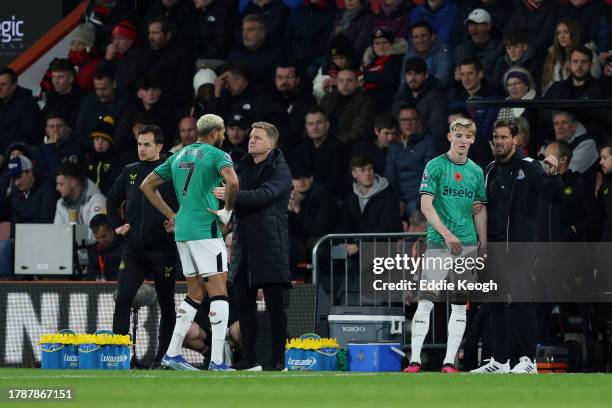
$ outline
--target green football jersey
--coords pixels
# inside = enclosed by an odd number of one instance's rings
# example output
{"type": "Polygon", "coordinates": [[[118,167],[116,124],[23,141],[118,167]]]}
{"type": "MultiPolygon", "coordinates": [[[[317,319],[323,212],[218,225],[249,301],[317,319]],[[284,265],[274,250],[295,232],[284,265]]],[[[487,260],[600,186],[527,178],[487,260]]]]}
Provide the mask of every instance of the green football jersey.
{"type": "MultiPolygon", "coordinates": [[[[469,159],[465,164],[455,163],[446,153],[428,161],[423,174],[420,189],[420,194],[427,194],[434,197],[433,205],[443,224],[466,246],[478,243],[477,235],[472,213],[472,206],[475,201],[487,202],[486,190],[483,172],[479,166],[469,159]]],[[[428,224],[427,235],[427,241],[434,244],[444,245],[445,241],[442,237],[432,226],[428,224]]]]}
{"type": "Polygon", "coordinates": [[[185,147],[171,156],[153,171],[166,182],[172,181],[178,199],[179,207],[175,222],[175,241],[187,241],[217,238],[222,237],[217,217],[207,211],[208,208],[218,210],[218,201],[213,194],[213,188],[220,186],[221,180],[220,172],[222,168],[234,165],[229,155],[223,151],[210,145],[201,143],[195,143],[185,147]]]}

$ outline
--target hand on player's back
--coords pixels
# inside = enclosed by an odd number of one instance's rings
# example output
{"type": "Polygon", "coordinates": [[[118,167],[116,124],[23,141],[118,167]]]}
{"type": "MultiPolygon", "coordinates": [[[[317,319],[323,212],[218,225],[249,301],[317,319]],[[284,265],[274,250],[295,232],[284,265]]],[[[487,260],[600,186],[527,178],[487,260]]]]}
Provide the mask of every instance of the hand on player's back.
{"type": "Polygon", "coordinates": [[[118,227],[115,229],[115,233],[119,235],[126,235],[129,231],[131,227],[129,223],[128,225],[127,223],[123,225],[118,227]]]}

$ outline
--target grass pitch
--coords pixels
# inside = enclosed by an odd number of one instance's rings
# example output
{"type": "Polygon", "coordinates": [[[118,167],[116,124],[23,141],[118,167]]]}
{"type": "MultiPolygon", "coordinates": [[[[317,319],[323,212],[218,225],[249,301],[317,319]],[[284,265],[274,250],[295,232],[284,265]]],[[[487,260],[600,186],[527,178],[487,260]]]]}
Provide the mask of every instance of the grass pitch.
{"type": "Polygon", "coordinates": [[[448,407],[488,407],[539,407],[610,407],[612,403],[612,375],[594,374],[487,375],[423,373],[415,375],[396,373],[314,373],[241,372],[233,373],[153,371],[63,371],[35,369],[0,369],[1,406],[134,407],[157,408],[192,407],[307,408],[354,408],[421,407],[425,408],[448,407]],[[53,402],[6,402],[7,388],[73,388],[74,402],[57,403],[53,402]]]}

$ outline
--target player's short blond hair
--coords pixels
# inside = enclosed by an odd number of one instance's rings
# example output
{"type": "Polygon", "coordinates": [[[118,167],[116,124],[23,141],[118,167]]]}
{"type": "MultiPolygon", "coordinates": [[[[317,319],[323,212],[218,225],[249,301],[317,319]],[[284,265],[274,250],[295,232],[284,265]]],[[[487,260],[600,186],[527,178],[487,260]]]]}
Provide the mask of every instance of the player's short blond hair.
{"type": "Polygon", "coordinates": [[[463,128],[474,135],[476,134],[476,125],[474,121],[468,118],[457,118],[450,123],[449,128],[450,133],[456,132],[463,128]]]}
{"type": "Polygon", "coordinates": [[[277,128],[272,124],[267,122],[256,122],[251,125],[252,130],[253,129],[257,129],[255,128],[263,129],[265,132],[268,138],[270,138],[273,142],[276,147],[279,137],[279,132],[277,128]]]}
{"type": "Polygon", "coordinates": [[[224,121],[220,116],[213,114],[205,114],[198,119],[197,124],[197,131],[199,136],[207,136],[214,130],[221,130],[225,128],[224,121]]]}

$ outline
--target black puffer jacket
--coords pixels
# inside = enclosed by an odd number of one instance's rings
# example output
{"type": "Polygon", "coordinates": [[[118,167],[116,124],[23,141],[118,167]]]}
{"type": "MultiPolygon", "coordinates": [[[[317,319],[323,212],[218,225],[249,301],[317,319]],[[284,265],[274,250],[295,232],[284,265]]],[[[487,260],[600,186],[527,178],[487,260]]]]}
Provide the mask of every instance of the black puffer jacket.
{"type": "Polygon", "coordinates": [[[237,170],[240,183],[240,191],[236,200],[232,260],[230,280],[234,280],[238,273],[248,273],[249,286],[284,283],[290,282],[288,224],[287,207],[292,184],[291,173],[280,150],[275,149],[268,156],[266,160],[258,165],[254,164],[252,157],[248,156],[238,163],[237,170]]]}
{"type": "MultiPolygon", "coordinates": [[[[145,197],[140,189],[140,185],[146,176],[164,161],[162,160],[146,162],[137,162],[125,166],[109,193],[107,199],[107,206],[108,216],[113,229],[124,224],[120,212],[120,208],[123,202],[126,201],[125,214],[125,223],[129,223],[131,227],[126,237],[126,245],[127,249],[155,257],[163,256],[168,252],[174,252],[174,236],[166,232],[163,226],[165,218],[145,197]]],[[[159,190],[166,203],[174,210],[178,210],[178,203],[171,183],[164,183],[159,190]]]]}

